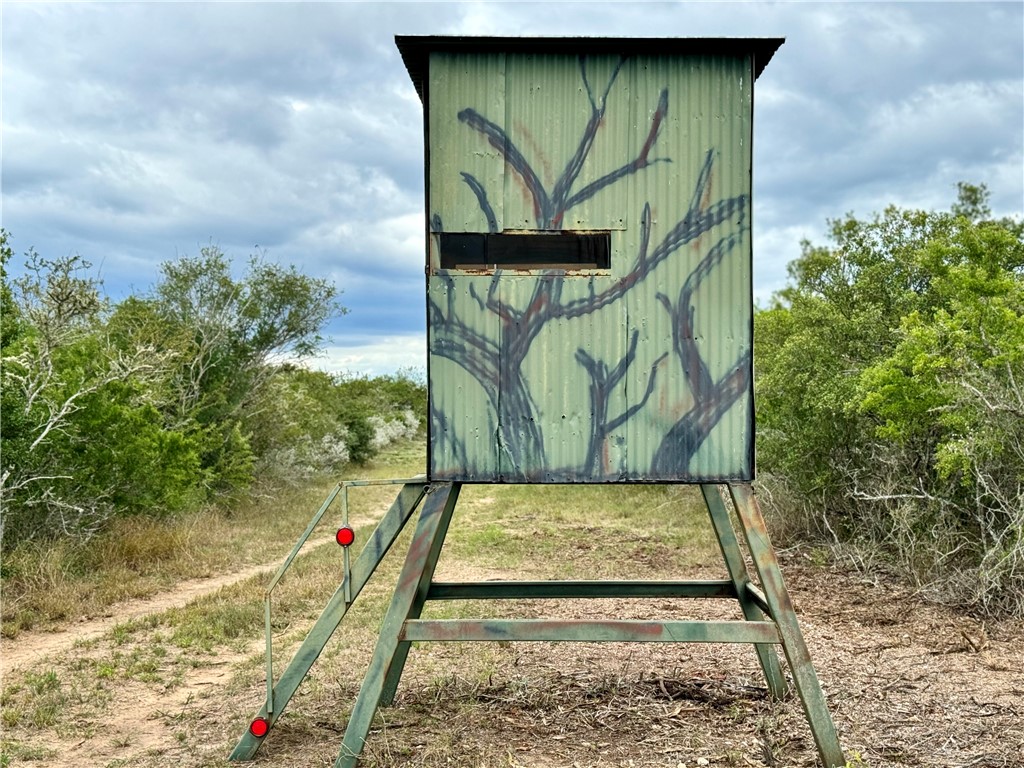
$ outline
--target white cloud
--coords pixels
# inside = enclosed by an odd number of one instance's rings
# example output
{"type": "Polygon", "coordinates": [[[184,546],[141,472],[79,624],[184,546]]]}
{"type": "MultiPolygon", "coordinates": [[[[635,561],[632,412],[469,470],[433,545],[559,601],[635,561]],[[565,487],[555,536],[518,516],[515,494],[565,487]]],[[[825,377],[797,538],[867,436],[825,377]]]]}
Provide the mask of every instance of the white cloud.
{"type": "Polygon", "coordinates": [[[818,245],[825,245],[825,221],[814,227],[803,225],[773,226],[755,219],[753,237],[753,258],[754,296],[755,302],[765,306],[774,293],[784,287],[787,278],[786,265],[800,255],[800,243],[806,239],[818,245]]]}
{"type": "Polygon", "coordinates": [[[325,349],[325,354],[308,362],[309,367],[333,373],[342,373],[373,376],[391,374],[402,368],[426,369],[426,335],[422,333],[382,336],[365,336],[343,346],[330,346],[325,349]]]}
{"type": "Polygon", "coordinates": [[[997,214],[1024,210],[1021,5],[1017,3],[473,3],[270,3],[0,4],[3,21],[3,214],[18,251],[34,244],[44,256],[78,251],[102,266],[109,287],[151,285],[159,263],[211,241],[238,258],[260,244],[270,257],[337,281],[352,312],[338,325],[347,351],[334,351],[329,359],[363,365],[370,339],[422,338],[423,162],[421,108],[392,40],[399,34],[787,36],[757,85],[754,164],[755,284],[759,299],[778,287],[803,235],[821,243],[826,219],[853,210],[865,216],[889,203],[942,208],[954,200],[956,180],[988,183],[997,214]]]}

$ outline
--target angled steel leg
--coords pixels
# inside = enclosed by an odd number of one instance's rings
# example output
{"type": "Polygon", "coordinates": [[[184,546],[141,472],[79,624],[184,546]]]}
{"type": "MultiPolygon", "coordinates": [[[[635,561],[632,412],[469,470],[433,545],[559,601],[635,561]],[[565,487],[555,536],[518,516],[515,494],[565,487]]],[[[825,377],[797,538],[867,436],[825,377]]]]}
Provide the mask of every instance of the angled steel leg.
{"type": "MultiPolygon", "coordinates": [[[[713,485],[702,485],[701,488],[720,547],[729,576],[733,583],[744,616],[747,621],[764,621],[764,614],[751,597],[747,589],[750,581],[746,566],[727,510],[717,486],[713,485]]],[[[787,688],[778,657],[772,645],[756,644],[755,649],[770,692],[773,697],[780,699],[784,697],[787,688]]]]}
{"type": "MultiPolygon", "coordinates": [[[[379,703],[379,707],[388,707],[392,706],[405,665],[411,645],[411,641],[401,640],[398,644],[388,669],[383,685],[379,703]]],[[[425,591],[418,593],[409,610],[408,619],[418,619],[421,615],[426,599],[425,591]]]]}
{"type": "MultiPolygon", "coordinates": [[[[352,569],[351,584],[341,583],[334,593],[273,690],[274,711],[268,713],[264,703],[256,717],[266,718],[272,727],[277,720],[344,617],[351,603],[345,600],[346,589],[350,588],[351,601],[354,601],[422,499],[426,489],[425,483],[411,483],[404,486],[393,504],[381,520],[358,557],[352,569]]],[[[258,738],[246,730],[230,756],[229,760],[250,760],[266,737],[258,738]]]]}
{"type": "Polygon", "coordinates": [[[828,768],[843,768],[846,762],[841,750],[834,724],[828,711],[824,697],[807,648],[798,624],[793,606],[786,589],[774,550],[770,542],[763,517],[749,484],[729,485],[730,493],[740,518],[745,539],[764,591],[764,596],[771,614],[778,628],[784,652],[793,675],[794,683],[813,735],[822,764],[828,768]]]}
{"type": "Polygon", "coordinates": [[[354,768],[362,751],[374,715],[382,699],[386,679],[395,688],[406,654],[399,654],[403,625],[418,604],[421,608],[429,587],[461,486],[457,483],[433,484],[424,502],[417,527],[390,606],[382,625],[377,645],[350,717],[340,753],[335,763],[335,768],[354,768]]]}

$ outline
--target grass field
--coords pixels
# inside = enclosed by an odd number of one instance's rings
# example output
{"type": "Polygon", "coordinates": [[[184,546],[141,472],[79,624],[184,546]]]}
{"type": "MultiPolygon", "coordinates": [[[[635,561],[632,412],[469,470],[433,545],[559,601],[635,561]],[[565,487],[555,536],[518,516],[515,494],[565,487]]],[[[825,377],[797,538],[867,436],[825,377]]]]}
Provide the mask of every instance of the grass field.
{"type": "MultiPolygon", "coordinates": [[[[335,482],[289,490],[225,512],[212,510],[190,521],[166,558],[140,558],[130,567],[118,557],[59,572],[49,585],[72,588],[82,601],[61,596],[66,608],[38,617],[31,613],[48,598],[25,580],[8,647],[30,644],[41,636],[25,627],[86,627],[65,617],[120,611],[116,596],[171,593],[179,579],[241,570],[252,563],[270,563],[269,570],[234,582],[177,607],[151,611],[5,672],[0,693],[0,765],[129,768],[228,768],[227,756],[265,697],[262,596],[269,577],[335,482]]],[[[770,700],[752,649],[736,645],[497,643],[415,644],[393,708],[381,709],[371,730],[361,765],[485,768],[744,766],[815,766],[815,749],[798,702],[770,700]]],[[[1019,623],[977,626],[960,616],[920,604],[897,584],[864,582],[795,553],[784,566],[850,765],[893,766],[1012,765],[1024,744],[1018,710],[1024,634],[1019,623]]],[[[631,579],[721,578],[724,569],[697,489],[668,487],[464,486],[437,570],[437,580],[586,578],[631,579]]],[[[412,533],[406,529],[368,584],[257,755],[257,766],[332,766],[412,533]]],[[[732,601],[611,600],[447,601],[427,604],[427,617],[726,619],[740,617],[732,601]]],[[[304,550],[275,593],[272,629],[278,675],[341,579],[341,550],[329,543],[304,550]]],[[[374,486],[350,492],[359,545],[397,493],[395,487],[374,486]]],[[[407,443],[358,474],[365,478],[411,476],[423,471],[423,447],[407,443]]],[[[314,540],[330,539],[341,513],[332,507],[314,540]]]]}
{"type": "MultiPolygon", "coordinates": [[[[110,530],[83,544],[66,540],[45,543],[5,553],[3,589],[1,608],[3,637],[12,638],[25,630],[48,630],[61,623],[103,613],[110,606],[128,599],[153,596],[181,581],[218,575],[281,558],[286,554],[336,480],[332,478],[299,487],[259,491],[228,508],[211,507],[192,515],[164,519],[118,518],[110,530]]],[[[381,477],[391,472],[403,478],[424,472],[425,450],[422,444],[406,442],[389,450],[381,461],[364,469],[352,469],[361,476],[381,477]]],[[[392,490],[371,488],[356,500],[367,510],[383,504],[392,490]]]]}
{"type": "MultiPolygon", "coordinates": [[[[705,559],[714,543],[692,491],[667,487],[588,487],[466,486],[463,491],[438,569],[438,578],[487,578],[498,573],[515,578],[607,578],[631,569],[643,578],[678,571],[705,559]]],[[[77,644],[74,662],[5,679],[2,700],[6,758],[54,760],[58,753],[41,745],[71,739],[75,731],[98,732],[116,700],[115,690],[123,685],[159,688],[166,695],[182,685],[196,669],[216,668],[227,658],[238,664],[228,688],[233,700],[262,676],[263,576],[243,580],[182,607],[117,624],[105,639],[77,644]]],[[[334,482],[255,499],[228,512],[210,510],[186,520],[126,524],[79,552],[57,551],[18,563],[18,578],[5,595],[5,633],[15,637],[26,629],[51,627],[115,608],[119,600],[158,593],[182,579],[195,578],[283,557],[334,482]]],[[[319,546],[301,554],[275,594],[273,621],[275,655],[283,664],[340,580],[340,553],[336,546],[319,546]]],[[[348,616],[289,716],[292,730],[309,720],[308,705],[338,692],[317,682],[335,666],[366,663],[400,563],[391,553],[348,616]]],[[[425,655],[424,663],[439,665],[431,683],[441,695],[464,678],[481,683],[507,647],[478,647],[472,668],[444,669],[443,658],[466,651],[455,647],[425,655]]],[[[361,541],[397,492],[396,486],[374,486],[351,490],[351,514],[361,541]]],[[[424,471],[422,445],[403,444],[360,473],[362,478],[409,477],[424,471]]],[[[440,603],[431,615],[445,617],[539,610],[537,605],[502,606],[477,603],[440,603]]],[[[239,708],[222,738],[240,734],[249,708],[239,708]]],[[[333,508],[314,539],[331,533],[340,513],[333,508]]],[[[393,548],[402,553],[412,532],[407,530],[393,548]]],[[[357,676],[340,684],[356,692],[357,676]]],[[[417,677],[419,664],[411,663],[410,673],[417,677]]]]}

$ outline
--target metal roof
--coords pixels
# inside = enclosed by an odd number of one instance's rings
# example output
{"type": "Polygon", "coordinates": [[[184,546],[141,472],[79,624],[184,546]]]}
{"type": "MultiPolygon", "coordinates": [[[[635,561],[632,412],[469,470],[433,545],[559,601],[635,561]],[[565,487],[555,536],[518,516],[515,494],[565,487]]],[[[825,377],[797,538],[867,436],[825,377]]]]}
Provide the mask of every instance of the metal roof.
{"type": "Polygon", "coordinates": [[[579,55],[583,54],[660,55],[724,55],[729,56],[752,55],[755,79],[759,76],[778,48],[785,42],[785,38],[724,37],[720,38],[560,37],[489,37],[467,36],[396,36],[395,41],[417,92],[424,102],[429,54],[433,52],[490,53],[500,52],[579,55]]]}

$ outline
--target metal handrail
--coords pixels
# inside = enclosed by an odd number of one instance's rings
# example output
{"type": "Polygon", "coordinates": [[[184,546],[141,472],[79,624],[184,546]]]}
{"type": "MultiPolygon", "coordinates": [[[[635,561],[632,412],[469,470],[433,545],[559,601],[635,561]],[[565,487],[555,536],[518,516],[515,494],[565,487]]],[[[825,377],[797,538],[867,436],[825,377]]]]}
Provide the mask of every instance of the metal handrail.
{"type": "MultiPolygon", "coordinates": [[[[267,693],[266,698],[266,710],[268,719],[273,715],[273,657],[271,623],[271,598],[273,592],[298,554],[339,494],[342,494],[342,527],[349,527],[349,515],[348,489],[352,487],[362,487],[380,485],[395,485],[422,482],[426,479],[426,475],[419,475],[411,479],[357,480],[340,481],[331,491],[270,581],[265,591],[264,606],[267,693]]],[[[343,580],[346,608],[352,603],[349,547],[343,547],[343,580]]]]}

